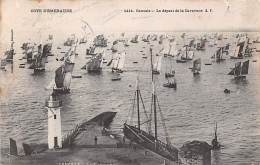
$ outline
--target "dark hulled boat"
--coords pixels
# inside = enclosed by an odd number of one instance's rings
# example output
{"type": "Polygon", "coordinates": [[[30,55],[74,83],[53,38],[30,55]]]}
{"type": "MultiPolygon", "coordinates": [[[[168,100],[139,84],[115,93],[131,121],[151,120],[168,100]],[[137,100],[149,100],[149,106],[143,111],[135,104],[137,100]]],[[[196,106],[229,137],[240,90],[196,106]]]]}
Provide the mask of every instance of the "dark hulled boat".
{"type": "Polygon", "coordinates": [[[200,58],[193,61],[193,66],[192,71],[194,76],[200,74],[201,68],[201,59],[200,58]]]}
{"type": "Polygon", "coordinates": [[[234,79],[237,80],[245,80],[246,78],[247,73],[248,75],[249,64],[249,60],[246,61],[242,63],[240,62],[235,63],[235,67],[227,74],[230,75],[234,75],[234,79]]]}
{"type": "Polygon", "coordinates": [[[89,73],[100,73],[102,70],[102,55],[101,53],[93,56],[92,57],[88,63],[87,62],[87,66],[86,68],[89,73]]]}

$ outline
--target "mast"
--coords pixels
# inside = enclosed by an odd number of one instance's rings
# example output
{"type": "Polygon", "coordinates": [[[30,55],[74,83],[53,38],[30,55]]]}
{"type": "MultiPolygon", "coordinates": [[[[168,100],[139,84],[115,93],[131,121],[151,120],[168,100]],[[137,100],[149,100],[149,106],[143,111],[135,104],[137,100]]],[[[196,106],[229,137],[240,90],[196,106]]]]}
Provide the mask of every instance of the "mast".
{"type": "Polygon", "coordinates": [[[14,66],[13,62],[14,60],[13,59],[14,53],[13,44],[14,44],[13,37],[13,29],[11,29],[11,48],[10,52],[12,57],[11,62],[11,73],[13,73],[13,64],[14,66]]]}
{"type": "Polygon", "coordinates": [[[216,142],[217,140],[217,123],[216,121],[215,128],[215,134],[214,132],[215,136],[216,142]]]}
{"type": "Polygon", "coordinates": [[[138,77],[137,80],[137,88],[136,92],[137,96],[137,106],[138,120],[138,128],[140,132],[140,112],[139,99],[139,90],[138,77]]]}
{"type": "Polygon", "coordinates": [[[152,83],[153,91],[152,95],[154,112],[154,125],[155,129],[154,127],[155,131],[154,129],[155,133],[155,142],[157,139],[157,120],[156,105],[156,99],[155,88],[153,74],[153,65],[152,61],[153,62],[152,54],[152,50],[150,47],[151,59],[151,65],[152,71],[151,69],[152,77],[152,83]]]}

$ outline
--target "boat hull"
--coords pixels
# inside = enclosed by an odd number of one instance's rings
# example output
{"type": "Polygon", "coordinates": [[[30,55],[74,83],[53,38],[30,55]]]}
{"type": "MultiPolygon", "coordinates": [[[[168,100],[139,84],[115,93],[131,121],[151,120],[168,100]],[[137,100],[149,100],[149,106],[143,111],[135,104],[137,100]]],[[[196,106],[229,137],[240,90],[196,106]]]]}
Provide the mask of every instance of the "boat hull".
{"type": "Polygon", "coordinates": [[[159,140],[157,140],[151,135],[142,130],[140,130],[137,128],[133,126],[129,125],[125,123],[124,126],[123,130],[125,137],[129,139],[130,141],[134,142],[147,149],[169,160],[173,161],[177,161],[178,159],[178,150],[172,146],[168,145],[164,143],[159,140]]]}
{"type": "Polygon", "coordinates": [[[53,91],[55,94],[66,94],[70,93],[70,89],[62,88],[54,88],[53,91]]]}
{"type": "Polygon", "coordinates": [[[188,60],[177,59],[176,62],[179,63],[186,63],[187,61],[188,60]]]}
{"type": "Polygon", "coordinates": [[[176,89],[177,88],[177,84],[175,83],[166,83],[162,85],[165,87],[172,88],[176,89]]]}

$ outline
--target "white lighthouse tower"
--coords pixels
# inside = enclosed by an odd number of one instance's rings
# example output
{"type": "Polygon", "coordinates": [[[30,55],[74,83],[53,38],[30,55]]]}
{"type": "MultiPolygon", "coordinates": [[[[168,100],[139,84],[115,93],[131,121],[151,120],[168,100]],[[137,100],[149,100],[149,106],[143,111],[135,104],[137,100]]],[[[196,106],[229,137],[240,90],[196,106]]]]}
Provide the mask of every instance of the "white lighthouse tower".
{"type": "Polygon", "coordinates": [[[61,117],[60,112],[62,104],[61,100],[59,100],[53,93],[46,102],[46,106],[48,110],[48,148],[51,149],[58,148],[62,148],[62,142],[61,125],[61,117]]]}

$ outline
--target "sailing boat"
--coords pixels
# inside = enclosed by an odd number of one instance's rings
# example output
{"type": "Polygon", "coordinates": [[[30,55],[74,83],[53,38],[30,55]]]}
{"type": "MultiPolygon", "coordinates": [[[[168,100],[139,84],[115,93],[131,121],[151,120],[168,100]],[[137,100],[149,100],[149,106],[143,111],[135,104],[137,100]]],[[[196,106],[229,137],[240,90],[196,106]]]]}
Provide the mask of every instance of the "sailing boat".
{"type": "Polygon", "coordinates": [[[89,73],[100,73],[102,69],[102,55],[103,57],[102,53],[100,53],[98,54],[91,57],[93,58],[89,59],[91,60],[87,62],[87,66],[86,68],[89,73]]]}
{"type": "Polygon", "coordinates": [[[15,54],[13,46],[14,45],[13,36],[13,31],[11,28],[11,42],[10,49],[6,51],[5,52],[3,58],[2,60],[1,58],[1,69],[5,70],[5,67],[6,63],[10,63],[11,65],[11,71],[13,74],[13,57],[15,54]]]}
{"type": "Polygon", "coordinates": [[[217,150],[220,149],[221,146],[217,139],[217,123],[216,123],[214,131],[214,139],[212,141],[212,148],[213,150],[217,150]]]}
{"type": "Polygon", "coordinates": [[[193,75],[197,75],[201,73],[198,71],[201,71],[201,59],[200,58],[193,61],[193,68],[192,69],[193,75]]]}
{"type": "Polygon", "coordinates": [[[64,94],[69,93],[70,93],[70,85],[72,77],[72,73],[74,68],[75,62],[74,64],[75,57],[75,53],[77,45],[77,43],[73,48],[72,47],[66,55],[65,54],[64,60],[64,64],[60,66],[60,67],[56,69],[55,74],[55,85],[53,89],[54,93],[64,94]]]}
{"type": "Polygon", "coordinates": [[[130,43],[131,42],[134,43],[138,43],[138,35],[135,35],[135,37],[131,39],[130,43]]]}
{"type": "Polygon", "coordinates": [[[125,62],[126,53],[124,52],[120,52],[122,53],[116,53],[112,60],[112,72],[116,71],[118,73],[122,73],[123,71],[124,66],[125,62]]]}
{"type": "Polygon", "coordinates": [[[234,79],[237,80],[242,80],[246,79],[246,74],[248,74],[249,64],[249,60],[248,60],[244,62],[243,63],[241,67],[241,62],[239,62],[235,63],[235,67],[227,74],[229,75],[234,75],[234,79]]]}
{"type": "Polygon", "coordinates": [[[161,54],[160,56],[156,56],[155,63],[154,61],[153,67],[154,67],[152,71],[153,71],[153,74],[160,74],[161,67],[162,59],[163,56],[161,54]]]}
{"type": "Polygon", "coordinates": [[[245,54],[245,51],[248,43],[247,42],[246,38],[244,36],[243,38],[239,38],[236,44],[236,46],[234,50],[233,49],[234,53],[232,54],[231,54],[230,58],[233,59],[242,59],[245,54]]]}
{"type": "MultiPolygon", "coordinates": [[[[166,159],[173,161],[177,161],[178,159],[178,150],[174,147],[171,145],[164,120],[163,114],[161,110],[159,105],[158,100],[156,93],[155,88],[153,77],[153,70],[152,72],[152,84],[153,88],[152,97],[152,104],[150,117],[148,117],[148,115],[145,110],[145,108],[139,87],[138,80],[137,78],[137,82],[133,109],[133,113],[136,109],[137,111],[137,117],[138,121],[137,123],[137,127],[132,124],[128,124],[127,122],[124,123],[124,127],[123,130],[124,136],[132,142],[136,143],[145,148],[161,156],[166,159]],[[159,111],[161,117],[166,138],[166,143],[160,140],[159,141],[157,128],[157,111],[159,111]],[[145,130],[141,128],[140,104],[140,103],[142,103],[144,111],[148,120],[148,121],[142,123],[147,123],[148,130],[146,132],[145,130]],[[154,134],[152,134],[151,127],[151,123],[153,117],[154,125],[154,134]]],[[[153,68],[152,53],[152,49],[150,49],[151,55],[151,71],[153,68]]]]}
{"type": "Polygon", "coordinates": [[[173,66],[172,59],[170,56],[169,58],[165,59],[167,60],[166,63],[166,69],[165,78],[174,77],[175,75],[175,70],[174,72],[173,68],[172,64],[173,66]]]}
{"type": "Polygon", "coordinates": [[[184,48],[185,50],[182,49],[179,53],[178,56],[180,58],[176,59],[177,64],[178,63],[186,63],[188,61],[192,60],[194,55],[194,51],[190,50],[192,48],[190,47],[187,45],[185,45],[184,48]],[[189,47],[189,49],[187,48],[189,47]]]}
{"type": "Polygon", "coordinates": [[[164,87],[172,88],[176,89],[177,87],[177,83],[175,77],[174,76],[172,77],[167,77],[166,80],[167,78],[167,83],[163,84],[164,87]]]}
{"type": "Polygon", "coordinates": [[[170,39],[170,40],[164,47],[162,51],[162,54],[165,56],[170,56],[175,57],[173,56],[177,55],[178,52],[176,48],[176,43],[174,39],[170,39]]]}
{"type": "Polygon", "coordinates": [[[206,40],[201,38],[200,40],[201,41],[197,43],[196,48],[198,50],[205,50],[205,46],[206,40]]]}
{"type": "Polygon", "coordinates": [[[42,46],[41,43],[38,47],[38,53],[36,55],[34,61],[33,59],[32,68],[34,69],[34,73],[37,73],[45,71],[45,65],[47,58],[47,51],[46,53],[47,49],[47,45],[44,45],[44,47],[42,50],[42,46]]]}
{"type": "Polygon", "coordinates": [[[96,38],[94,40],[94,45],[97,47],[106,47],[107,45],[107,39],[105,39],[104,35],[100,35],[96,36],[96,38]]]}
{"type": "Polygon", "coordinates": [[[225,47],[219,47],[215,53],[212,57],[213,58],[215,58],[216,62],[221,62],[225,60],[227,60],[223,58],[224,48],[225,47]]]}
{"type": "Polygon", "coordinates": [[[253,43],[260,43],[260,37],[258,35],[254,41],[253,39],[253,43]]]}

